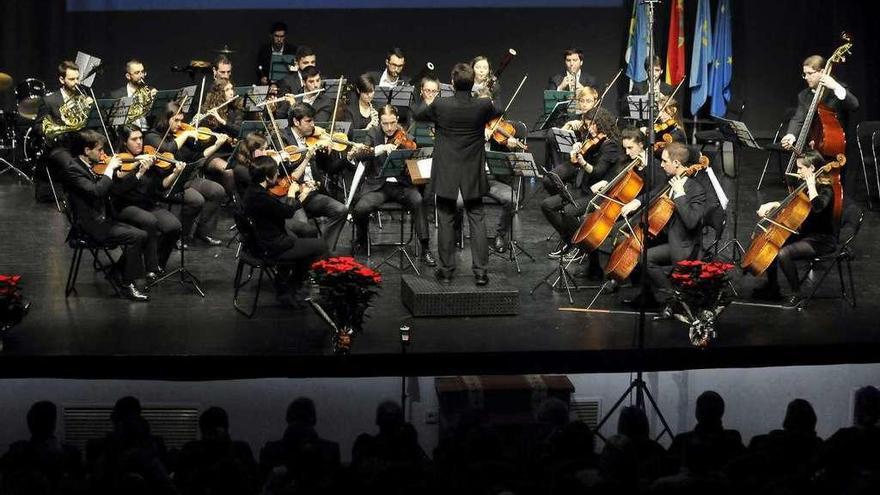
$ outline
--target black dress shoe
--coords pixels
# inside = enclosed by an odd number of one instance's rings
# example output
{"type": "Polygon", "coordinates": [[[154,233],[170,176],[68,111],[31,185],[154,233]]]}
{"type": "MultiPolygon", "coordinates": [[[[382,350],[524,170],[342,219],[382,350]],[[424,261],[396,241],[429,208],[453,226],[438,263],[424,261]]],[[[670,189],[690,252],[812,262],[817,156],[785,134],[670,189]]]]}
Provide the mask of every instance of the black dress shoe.
{"type": "Polygon", "coordinates": [[[671,306],[668,304],[663,307],[661,312],[653,317],[652,320],[657,321],[668,320],[673,318],[673,312],[671,306]]]}
{"type": "Polygon", "coordinates": [[[506,252],[508,243],[503,235],[499,234],[494,239],[494,250],[499,253],[503,253],[506,252]]]}
{"type": "Polygon", "coordinates": [[[619,284],[616,280],[612,279],[610,279],[605,283],[605,287],[604,291],[607,293],[614,293],[618,292],[619,288],[619,284]]]}
{"type": "Polygon", "coordinates": [[[444,271],[440,269],[436,269],[434,273],[436,279],[440,284],[448,285],[452,283],[452,277],[444,271]]]}
{"type": "Polygon", "coordinates": [[[804,300],[800,295],[796,294],[791,296],[783,302],[783,306],[787,308],[799,308],[803,304],[804,300]]]}
{"type": "Polygon", "coordinates": [[[138,302],[146,302],[150,300],[150,296],[140,291],[134,283],[130,283],[123,286],[122,291],[123,296],[133,301],[138,302]]]}
{"type": "Polygon", "coordinates": [[[178,251],[185,250],[189,248],[189,245],[184,241],[180,239],[178,239],[175,246],[178,251]]]}
{"type": "Polygon", "coordinates": [[[200,235],[202,236],[197,236],[198,239],[210,246],[220,246],[223,242],[220,240],[207,235],[200,235]]]}
{"type": "Polygon", "coordinates": [[[145,278],[148,285],[149,285],[155,282],[159,277],[158,273],[152,271],[146,273],[145,278]]]}
{"type": "Polygon", "coordinates": [[[429,250],[424,250],[420,258],[421,263],[429,267],[433,267],[437,266],[437,263],[433,256],[429,250]]]}
{"type": "Polygon", "coordinates": [[[477,273],[479,274],[475,274],[475,282],[476,286],[484,286],[488,284],[489,282],[488,274],[486,273],[477,273]]]}

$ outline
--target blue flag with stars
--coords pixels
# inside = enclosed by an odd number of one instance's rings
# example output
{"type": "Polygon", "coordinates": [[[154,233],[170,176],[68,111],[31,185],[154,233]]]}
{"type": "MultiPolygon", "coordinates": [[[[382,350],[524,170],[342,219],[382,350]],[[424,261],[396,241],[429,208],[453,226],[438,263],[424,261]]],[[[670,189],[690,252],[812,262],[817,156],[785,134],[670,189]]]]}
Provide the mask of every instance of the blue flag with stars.
{"type": "Polygon", "coordinates": [[[710,71],[710,95],[711,99],[710,114],[717,117],[724,117],[731,97],[730,85],[732,77],[732,46],[730,0],[719,0],[715,28],[715,40],[713,61],[710,71]]]}
{"type": "Polygon", "coordinates": [[[709,67],[713,60],[713,44],[711,18],[709,0],[699,0],[693,45],[689,86],[691,90],[691,114],[696,115],[699,110],[706,102],[709,91],[709,67]]]}
{"type": "Polygon", "coordinates": [[[648,34],[648,23],[646,5],[640,1],[636,0],[634,3],[629,30],[628,42],[625,54],[625,60],[627,64],[626,72],[626,76],[634,82],[641,82],[647,80],[648,76],[644,66],[645,61],[648,56],[647,38],[648,34]]]}

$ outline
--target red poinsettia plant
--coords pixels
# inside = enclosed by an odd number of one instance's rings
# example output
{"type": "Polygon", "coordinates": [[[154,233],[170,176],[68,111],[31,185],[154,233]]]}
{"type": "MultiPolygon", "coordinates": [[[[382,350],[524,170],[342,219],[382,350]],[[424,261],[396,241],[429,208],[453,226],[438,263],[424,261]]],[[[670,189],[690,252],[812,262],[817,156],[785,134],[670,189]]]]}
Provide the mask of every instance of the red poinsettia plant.
{"type": "MultiPolygon", "coordinates": [[[[13,326],[21,322],[28,310],[30,304],[24,297],[21,289],[19,283],[21,279],[21,275],[4,275],[0,274],[0,339],[13,326]]],[[[2,342],[0,342],[0,348],[2,348],[2,342]]]]}
{"type": "Polygon", "coordinates": [[[715,336],[714,326],[717,317],[732,299],[728,290],[729,273],[733,268],[732,264],[720,261],[683,260],[677,263],[669,275],[674,288],[674,314],[676,318],[690,326],[689,336],[692,343],[700,347],[706,347],[710,339],[715,336]]]}
{"type": "Polygon", "coordinates": [[[317,261],[311,265],[312,274],[320,289],[320,306],[334,323],[340,332],[349,334],[362,328],[365,313],[376,294],[382,281],[380,273],[358,262],[353,257],[334,257],[317,261]]]}

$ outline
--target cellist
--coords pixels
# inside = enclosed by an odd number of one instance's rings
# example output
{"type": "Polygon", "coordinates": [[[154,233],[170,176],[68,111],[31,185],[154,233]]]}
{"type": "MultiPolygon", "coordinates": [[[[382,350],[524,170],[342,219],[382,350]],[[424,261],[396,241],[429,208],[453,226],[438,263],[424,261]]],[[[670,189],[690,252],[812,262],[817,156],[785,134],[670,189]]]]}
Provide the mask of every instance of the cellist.
{"type": "Polygon", "coordinates": [[[813,55],[806,58],[803,62],[803,71],[802,76],[808,86],[798,94],[798,105],[795,113],[788,126],[786,135],[781,139],[780,144],[786,149],[791,149],[795,143],[799,133],[805,123],[805,119],[812,102],[816,90],[821,83],[831,91],[825,92],[821,102],[840,116],[841,110],[854,111],[859,108],[859,101],[851,91],[828,74],[821,73],[826,63],[825,58],[819,55],[813,55]]]}
{"type": "MultiPolygon", "coordinates": [[[[635,297],[624,302],[635,307],[660,308],[658,293],[672,288],[668,276],[670,269],[679,261],[696,258],[701,246],[701,229],[706,199],[706,192],[699,182],[683,175],[687,169],[690,152],[686,146],[680,143],[669,143],[662,152],[661,167],[669,178],[670,197],[675,204],[675,211],[664,228],[668,242],[648,247],[646,271],[650,279],[651,287],[649,293],[640,293],[635,297]]],[[[673,312],[667,303],[658,318],[670,318],[673,312]]]]}
{"type": "MultiPolygon", "coordinates": [[[[835,251],[835,240],[833,208],[833,192],[829,176],[815,177],[814,172],[826,164],[823,158],[817,151],[810,151],[797,159],[797,173],[806,184],[806,192],[811,204],[810,213],[799,229],[797,235],[791,235],[767,269],[768,284],[753,292],[753,297],[766,300],[781,300],[782,296],[778,282],[778,269],[782,271],[791,289],[791,295],[783,302],[786,307],[797,307],[802,300],[796,260],[807,259],[835,251]]],[[[757,211],[758,217],[764,217],[781,204],[777,201],[762,204],[757,211]]]]}

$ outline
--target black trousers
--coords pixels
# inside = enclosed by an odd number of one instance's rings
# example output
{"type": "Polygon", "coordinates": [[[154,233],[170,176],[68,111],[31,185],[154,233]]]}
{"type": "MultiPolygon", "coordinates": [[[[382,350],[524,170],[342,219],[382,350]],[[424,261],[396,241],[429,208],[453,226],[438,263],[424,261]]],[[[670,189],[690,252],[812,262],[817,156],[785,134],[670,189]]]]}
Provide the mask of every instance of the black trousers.
{"type": "Polygon", "coordinates": [[[771,288],[779,288],[778,277],[778,271],[781,270],[789,285],[794,295],[798,295],[800,290],[800,279],[798,273],[796,261],[813,258],[817,256],[833,252],[835,248],[833,240],[830,236],[808,236],[793,240],[781,248],[776,258],[767,269],[768,283],[771,288]]]}
{"type": "Polygon", "coordinates": [[[323,234],[327,247],[331,252],[335,250],[337,242],[343,227],[344,227],[348,211],[344,204],[324,194],[315,192],[307,198],[303,208],[309,218],[327,217],[328,225],[323,234]]]}
{"type": "MultiPolygon", "coordinates": [[[[438,251],[441,271],[448,276],[452,275],[456,267],[455,232],[456,200],[437,196],[436,201],[437,205],[439,230],[438,237],[438,251]]],[[[488,244],[484,216],[484,208],[481,197],[464,201],[464,209],[468,219],[471,238],[472,268],[475,274],[485,274],[488,268],[488,244]]]]}
{"type": "Polygon", "coordinates": [[[327,254],[327,248],[323,239],[307,238],[298,238],[294,246],[271,258],[276,261],[294,262],[295,266],[292,272],[287,268],[279,268],[278,272],[278,276],[280,280],[276,280],[276,290],[279,295],[291,290],[298,290],[302,285],[312,263],[327,254]]]}
{"type": "Polygon", "coordinates": [[[123,252],[119,262],[122,268],[121,276],[123,283],[129,283],[144,276],[143,251],[148,239],[148,234],[143,230],[129,224],[108,219],[103,221],[88,221],[79,223],[79,227],[96,241],[100,243],[110,243],[119,245],[123,252]]]}
{"type": "Polygon", "coordinates": [[[139,228],[147,233],[148,238],[144,248],[144,262],[146,270],[155,272],[159,268],[165,267],[181,231],[181,223],[169,210],[157,206],[149,210],[146,210],[136,206],[127,206],[117,213],[116,219],[139,228]]]}
{"type": "Polygon", "coordinates": [[[222,185],[202,177],[196,177],[187,182],[183,194],[183,205],[180,219],[184,238],[193,235],[193,226],[198,222],[194,233],[199,236],[213,235],[216,229],[220,205],[227,195],[222,185]]]}
{"type": "Polygon", "coordinates": [[[589,198],[579,190],[571,192],[573,197],[577,202],[577,206],[569,202],[559,194],[547,197],[541,203],[541,210],[547,220],[560,235],[564,242],[569,243],[576,230],[580,226],[581,216],[585,213],[589,203],[589,198]]]}
{"type": "Polygon", "coordinates": [[[408,186],[398,183],[386,182],[380,189],[365,193],[360,197],[352,210],[352,214],[356,228],[356,241],[362,244],[366,243],[369,224],[369,215],[386,202],[391,201],[398,202],[411,211],[414,216],[416,234],[420,241],[427,242],[429,238],[427,218],[422,196],[416,186],[408,186]]]}

